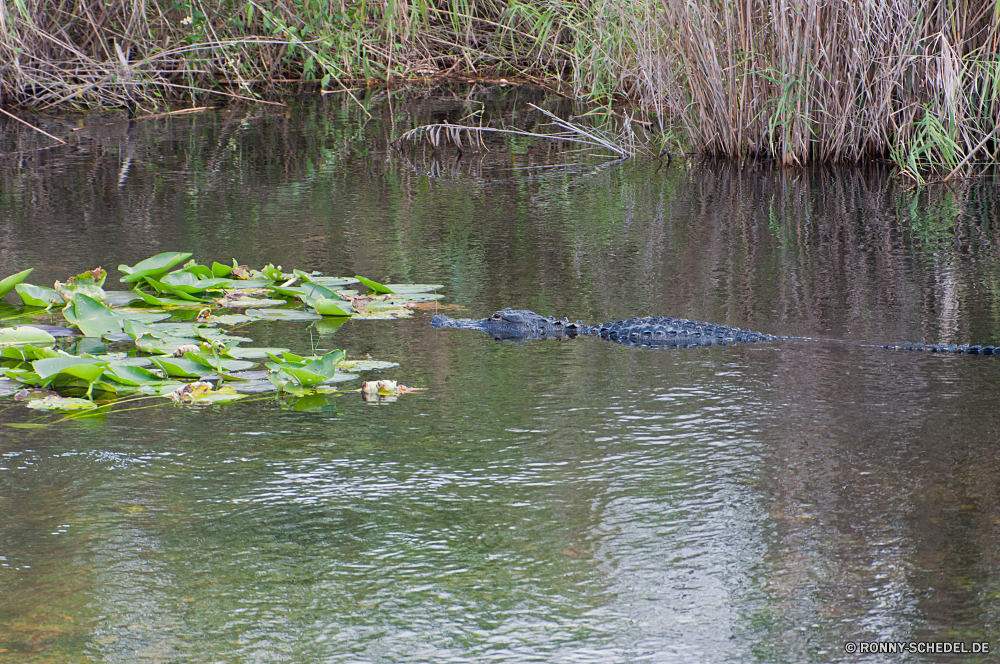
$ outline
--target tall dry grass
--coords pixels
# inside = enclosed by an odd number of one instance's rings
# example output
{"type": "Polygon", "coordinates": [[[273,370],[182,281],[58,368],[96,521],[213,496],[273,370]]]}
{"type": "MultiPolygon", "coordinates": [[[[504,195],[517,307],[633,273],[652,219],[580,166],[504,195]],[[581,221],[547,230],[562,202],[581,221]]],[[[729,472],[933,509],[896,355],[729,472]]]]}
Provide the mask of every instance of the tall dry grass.
{"type": "Polygon", "coordinates": [[[37,108],[119,105],[148,108],[185,98],[201,104],[209,94],[268,100],[311,87],[333,88],[431,78],[508,76],[565,83],[572,95],[604,104],[628,100],[656,113],[662,128],[680,127],[674,139],[704,153],[740,158],[773,157],[788,165],[812,161],[854,162],[887,157],[917,181],[938,174],[965,174],[997,161],[1000,129],[1000,0],[379,0],[6,0],[0,4],[0,105],[24,104],[37,108]]]}
{"type": "Polygon", "coordinates": [[[858,162],[870,157],[889,158],[918,181],[930,173],[967,173],[979,164],[996,163],[1000,112],[1000,0],[662,0],[656,3],[655,20],[633,19],[630,23],[634,43],[644,45],[645,60],[621,61],[621,78],[636,81],[646,104],[669,112],[684,128],[695,150],[733,157],[770,156],[788,165],[809,162],[858,162]]]}
{"type": "Polygon", "coordinates": [[[575,1],[537,3],[524,1],[454,0],[206,0],[6,0],[0,4],[0,63],[0,103],[27,105],[36,108],[123,105],[153,107],[165,101],[216,94],[266,99],[301,91],[313,83],[327,88],[461,74],[468,76],[512,76],[574,79],[574,52],[564,46],[584,6],[575,1]]]}

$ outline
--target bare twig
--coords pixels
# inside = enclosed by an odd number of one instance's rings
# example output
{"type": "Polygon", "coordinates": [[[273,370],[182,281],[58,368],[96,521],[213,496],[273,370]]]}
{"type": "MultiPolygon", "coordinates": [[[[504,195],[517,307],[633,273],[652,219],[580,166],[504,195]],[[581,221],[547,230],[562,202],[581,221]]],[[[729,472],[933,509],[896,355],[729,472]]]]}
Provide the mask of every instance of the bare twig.
{"type": "Polygon", "coordinates": [[[67,145],[66,141],[52,135],[39,128],[34,126],[12,114],[0,107],[0,112],[9,117],[48,137],[59,142],[61,145],[67,145]]]}

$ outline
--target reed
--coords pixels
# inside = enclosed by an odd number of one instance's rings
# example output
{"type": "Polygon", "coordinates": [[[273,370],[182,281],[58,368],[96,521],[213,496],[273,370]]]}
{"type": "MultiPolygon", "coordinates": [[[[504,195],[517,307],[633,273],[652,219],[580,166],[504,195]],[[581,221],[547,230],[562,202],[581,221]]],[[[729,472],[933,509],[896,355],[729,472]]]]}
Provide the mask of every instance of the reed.
{"type": "Polygon", "coordinates": [[[377,3],[359,0],[107,0],[98,4],[87,0],[11,0],[0,4],[0,61],[8,63],[0,72],[0,103],[35,107],[154,106],[186,98],[201,102],[209,94],[269,100],[309,86],[331,88],[390,83],[412,79],[443,78],[457,73],[468,77],[517,76],[527,80],[574,78],[571,63],[576,55],[563,45],[582,8],[577,2],[492,2],[488,0],[389,0],[377,3]]]}
{"type": "Polygon", "coordinates": [[[646,42],[657,44],[658,59],[638,68],[637,73],[661,76],[664,94],[647,96],[644,101],[669,112],[683,125],[696,150],[731,157],[772,156],[787,165],[810,162],[858,162],[871,158],[891,158],[903,173],[922,183],[929,172],[947,177],[971,172],[975,166],[995,164],[1000,112],[1000,2],[975,0],[716,0],[663,0],[663,12],[656,21],[632,24],[646,42]]]}
{"type": "Polygon", "coordinates": [[[308,89],[345,89],[418,80],[513,80],[541,82],[600,105],[629,101],[652,115],[672,147],[736,158],[775,158],[785,165],[889,159],[916,182],[972,173],[997,162],[1000,128],[1000,0],[446,0],[103,0],[8,0],[0,6],[0,104],[39,108],[122,105],[151,111],[167,102],[205,103],[208,94],[267,101],[308,89]]]}

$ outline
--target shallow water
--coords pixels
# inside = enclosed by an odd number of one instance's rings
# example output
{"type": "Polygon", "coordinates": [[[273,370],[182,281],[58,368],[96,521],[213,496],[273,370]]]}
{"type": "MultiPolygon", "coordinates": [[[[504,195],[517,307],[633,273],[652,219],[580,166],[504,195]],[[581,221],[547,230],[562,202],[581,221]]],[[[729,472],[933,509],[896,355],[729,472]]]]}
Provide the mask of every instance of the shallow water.
{"type": "MultiPolygon", "coordinates": [[[[847,641],[995,641],[1000,612],[999,357],[927,354],[864,347],[898,341],[1000,343],[1000,233],[994,182],[915,190],[877,170],[785,170],[688,161],[573,164],[550,145],[497,141],[489,154],[433,157],[426,149],[390,150],[387,135],[444,117],[456,122],[481,100],[518,127],[540,121],[523,104],[530,92],[493,90],[481,96],[371,101],[369,120],[338,100],[317,101],[288,112],[230,111],[80,130],[69,147],[41,151],[42,139],[5,125],[0,176],[0,276],[34,266],[30,281],[44,286],[100,264],[109,268],[167,250],[192,251],[199,261],[268,263],[397,282],[442,283],[448,314],[479,317],[507,305],[593,322],[650,313],[692,318],[812,339],[670,352],[586,340],[498,344],[482,333],[430,328],[430,310],[400,321],[352,321],[337,329],[262,322],[246,330],[258,345],[343,349],[401,364],[381,375],[428,390],[375,406],[352,394],[298,399],[269,396],[219,407],[155,407],[39,429],[0,427],[0,662],[380,662],[384,661],[711,662],[900,661],[902,655],[848,655],[847,641]]],[[[3,424],[49,421],[8,398],[0,400],[3,424]]],[[[907,661],[988,661],[990,656],[907,655],[907,661]]],[[[46,117],[46,130],[70,126],[46,117]]]]}

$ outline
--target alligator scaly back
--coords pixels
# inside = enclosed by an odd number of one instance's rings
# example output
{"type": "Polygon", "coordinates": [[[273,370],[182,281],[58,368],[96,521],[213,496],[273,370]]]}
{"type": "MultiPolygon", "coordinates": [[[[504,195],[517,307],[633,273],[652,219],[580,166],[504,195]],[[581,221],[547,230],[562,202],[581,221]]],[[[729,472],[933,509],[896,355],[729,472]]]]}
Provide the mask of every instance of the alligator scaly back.
{"type": "Polygon", "coordinates": [[[586,333],[604,339],[621,343],[638,345],[683,347],[753,343],[788,338],[704,322],[666,317],[648,317],[644,318],[630,318],[589,327],[586,333]]]}
{"type": "MultiPolygon", "coordinates": [[[[593,326],[582,323],[542,316],[531,311],[506,308],[485,319],[455,319],[440,314],[432,317],[431,325],[438,328],[472,329],[489,333],[496,340],[525,341],[534,339],[571,338],[587,335],[622,344],[667,348],[679,348],[764,342],[804,338],[773,335],[711,323],[666,317],[629,318],[593,326]]],[[[868,347],[920,351],[977,354],[1000,354],[1000,347],[941,344],[904,343],[868,347]]]]}

